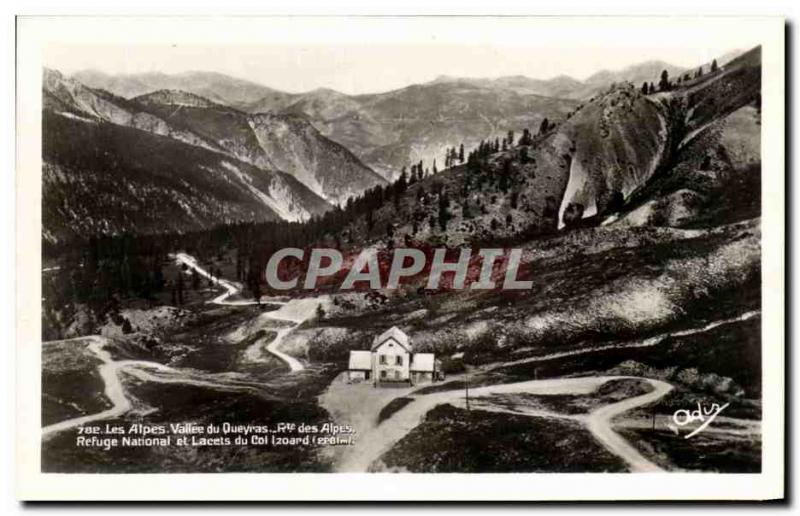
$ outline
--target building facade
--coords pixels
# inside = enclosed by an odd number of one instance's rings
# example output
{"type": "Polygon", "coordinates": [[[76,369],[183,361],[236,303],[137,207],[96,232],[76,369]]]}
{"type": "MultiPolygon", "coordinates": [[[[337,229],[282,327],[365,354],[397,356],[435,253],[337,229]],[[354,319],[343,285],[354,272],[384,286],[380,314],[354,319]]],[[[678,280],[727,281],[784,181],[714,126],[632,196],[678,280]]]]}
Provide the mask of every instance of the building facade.
{"type": "Polygon", "coordinates": [[[436,362],[434,353],[414,353],[412,344],[408,336],[397,327],[393,327],[375,338],[369,351],[355,350],[350,352],[348,368],[348,379],[352,382],[370,381],[376,385],[393,385],[405,383],[413,384],[432,381],[437,379],[436,362]]]}

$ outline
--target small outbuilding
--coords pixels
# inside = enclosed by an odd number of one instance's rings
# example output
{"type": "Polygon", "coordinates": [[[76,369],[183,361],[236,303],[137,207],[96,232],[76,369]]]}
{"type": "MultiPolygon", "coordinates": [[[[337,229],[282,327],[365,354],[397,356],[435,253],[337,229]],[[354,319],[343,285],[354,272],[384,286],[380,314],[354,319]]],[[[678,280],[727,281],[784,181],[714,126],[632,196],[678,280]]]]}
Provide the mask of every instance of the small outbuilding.
{"type": "Polygon", "coordinates": [[[360,382],[370,380],[372,376],[372,353],[369,351],[351,351],[350,354],[348,368],[348,377],[351,382],[360,382]]]}

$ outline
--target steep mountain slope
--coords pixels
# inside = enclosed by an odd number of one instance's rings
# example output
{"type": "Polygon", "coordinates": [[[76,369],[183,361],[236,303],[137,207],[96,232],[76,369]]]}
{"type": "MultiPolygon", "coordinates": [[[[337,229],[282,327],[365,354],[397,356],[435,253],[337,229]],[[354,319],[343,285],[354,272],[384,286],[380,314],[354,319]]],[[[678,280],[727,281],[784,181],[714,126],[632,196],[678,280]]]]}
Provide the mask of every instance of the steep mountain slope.
{"type": "Polygon", "coordinates": [[[483,139],[503,138],[509,130],[520,132],[524,128],[537,128],[544,118],[551,120],[562,118],[579,104],[575,101],[518,93],[512,89],[489,87],[461,82],[435,82],[384,93],[349,97],[326,90],[311,92],[284,109],[288,112],[304,114],[325,135],[347,147],[371,167],[386,178],[396,179],[403,167],[421,161],[429,168],[437,161],[437,168],[442,169],[446,148],[463,144],[467,147],[474,146],[483,139]]]}
{"type": "Polygon", "coordinates": [[[760,90],[760,48],[756,48],[725,65],[718,72],[685,82],[669,91],[645,96],[634,84],[624,83],[611,87],[544,134],[534,136],[529,145],[518,145],[506,151],[491,151],[475,157],[470,164],[459,166],[409,186],[399,198],[390,199],[345,229],[344,237],[359,245],[385,238],[435,241],[449,244],[525,239],[566,226],[607,224],[687,226],[711,217],[718,222],[757,216],[758,200],[756,195],[743,196],[743,185],[757,186],[758,174],[757,120],[754,113],[760,90]],[[735,146],[729,153],[726,143],[735,146]]]}
{"type": "Polygon", "coordinates": [[[82,119],[45,110],[43,114],[43,236],[49,243],[56,243],[98,235],[109,235],[123,232],[154,233],[207,229],[220,224],[244,221],[303,220],[327,210],[330,206],[288,174],[263,170],[224,155],[168,137],[100,120],[82,119]]]}
{"type": "Polygon", "coordinates": [[[138,129],[160,135],[167,136],[186,143],[214,150],[221,150],[218,146],[189,131],[172,126],[162,119],[144,111],[134,103],[105,91],[91,89],[79,82],[65,77],[57,71],[45,69],[43,73],[43,109],[86,120],[101,120],[138,129]]]}
{"type": "MultiPolygon", "coordinates": [[[[446,149],[463,143],[469,149],[483,139],[502,137],[510,130],[519,132],[525,128],[536,129],[543,119],[558,120],[586,100],[601,93],[613,83],[628,81],[638,86],[644,81],[657,83],[662,69],[675,77],[689,70],[660,61],[649,61],[619,70],[599,72],[582,81],[566,76],[542,80],[517,75],[493,79],[440,77],[433,81],[384,93],[352,96],[324,88],[300,94],[282,92],[218,74],[194,72],[176,75],[148,74],[109,76],[95,72],[79,72],[76,77],[125,97],[132,97],[162,89],[184,90],[249,113],[277,113],[303,115],[325,136],[349,149],[364,163],[386,179],[395,180],[403,167],[422,161],[430,169],[434,159],[441,170],[446,149]]],[[[307,164],[296,167],[301,175],[306,175],[307,164]]],[[[717,59],[721,66],[732,56],[727,55],[717,59]]],[[[238,156],[251,162],[252,156],[238,156]]]]}
{"type": "Polygon", "coordinates": [[[160,90],[181,90],[231,106],[253,102],[271,95],[290,95],[252,82],[213,72],[187,72],[178,74],[150,73],[111,75],[94,70],[85,70],[74,73],[71,77],[91,88],[103,89],[125,98],[130,98],[160,90]]]}
{"type": "Polygon", "coordinates": [[[667,107],[671,139],[668,153],[659,166],[657,177],[634,192],[621,212],[621,222],[636,224],[654,224],[687,225],[706,220],[737,220],[758,215],[760,211],[760,117],[761,52],[758,46],[721,67],[719,71],[690,81],[671,94],[657,94],[659,101],[667,107]]]}
{"type": "MultiPolygon", "coordinates": [[[[132,99],[125,99],[105,91],[92,89],[55,71],[44,70],[44,107],[58,113],[64,113],[84,119],[97,119],[146,131],[223,153],[266,170],[280,170],[293,175],[316,194],[333,203],[343,203],[349,197],[383,182],[382,178],[365,166],[350,152],[324,137],[307,122],[288,115],[265,118],[252,116],[188,92],[173,90],[160,90],[132,99]]],[[[287,206],[281,213],[294,213],[287,206]]],[[[281,199],[273,199],[280,205],[281,199]]]]}
{"type": "MultiPolygon", "coordinates": [[[[218,143],[183,126],[166,121],[142,105],[101,90],[94,90],[55,71],[45,69],[43,78],[44,162],[43,196],[45,215],[45,236],[51,243],[98,234],[113,234],[123,231],[154,232],[202,229],[226,222],[282,219],[299,221],[324,212],[330,205],[291,176],[268,167],[256,168],[237,159],[218,143]]],[[[211,101],[189,94],[173,96],[180,107],[214,107],[211,101]]]]}
{"type": "Polygon", "coordinates": [[[222,105],[210,103],[202,104],[203,99],[184,92],[164,90],[131,99],[134,103],[151,113],[212,142],[233,156],[259,167],[282,170],[292,175],[314,192],[334,204],[342,204],[350,197],[385,182],[344,147],[326,138],[303,117],[287,114],[262,114],[250,115],[222,105]]]}
{"type": "MultiPolygon", "coordinates": [[[[282,110],[305,115],[323,134],[344,145],[371,167],[389,179],[396,179],[402,167],[422,160],[429,168],[435,158],[441,169],[445,149],[463,143],[468,148],[476,146],[483,139],[503,138],[509,129],[518,133],[525,128],[536,129],[545,117],[552,122],[560,120],[590,98],[603,94],[611,84],[629,82],[638,87],[645,81],[657,83],[662,70],[666,70],[671,77],[678,77],[690,70],[661,61],[649,61],[619,70],[599,72],[582,81],[566,76],[543,80],[519,76],[500,77],[495,79],[440,77],[431,82],[379,94],[349,96],[330,90],[323,89],[295,96],[272,96],[243,107],[250,112],[282,110]]],[[[718,63],[722,65],[739,53],[735,52],[718,58],[718,63]]],[[[703,64],[707,72],[711,64],[703,64]]]]}

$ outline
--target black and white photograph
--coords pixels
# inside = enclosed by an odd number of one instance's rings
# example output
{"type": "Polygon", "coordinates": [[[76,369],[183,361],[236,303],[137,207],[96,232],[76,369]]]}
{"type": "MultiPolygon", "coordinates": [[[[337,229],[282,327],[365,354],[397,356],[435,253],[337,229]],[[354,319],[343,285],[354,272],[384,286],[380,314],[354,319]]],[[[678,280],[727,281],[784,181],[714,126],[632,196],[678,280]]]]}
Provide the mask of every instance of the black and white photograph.
{"type": "MultiPolygon", "coordinates": [[[[321,481],[355,473],[393,483],[391,474],[426,482],[452,474],[542,475],[569,483],[567,473],[627,483],[632,479],[740,479],[765,477],[781,461],[783,351],[782,260],[783,224],[783,20],[466,18],[276,18],[215,20],[238,38],[203,42],[209,23],[197,18],[151,21],[90,18],[54,21],[63,38],[46,38],[17,94],[38,131],[24,185],[30,222],[24,230],[35,281],[25,317],[31,361],[18,380],[35,389],[25,410],[38,425],[22,436],[37,453],[22,456],[39,479],[112,475],[121,490],[131,474],[179,474],[252,479],[311,473],[321,481]],[[159,38],[171,22],[187,37],[159,38]],[[86,28],[103,25],[95,43],[86,28]]],[[[35,17],[20,22],[20,37],[48,30],[35,17]]]]}

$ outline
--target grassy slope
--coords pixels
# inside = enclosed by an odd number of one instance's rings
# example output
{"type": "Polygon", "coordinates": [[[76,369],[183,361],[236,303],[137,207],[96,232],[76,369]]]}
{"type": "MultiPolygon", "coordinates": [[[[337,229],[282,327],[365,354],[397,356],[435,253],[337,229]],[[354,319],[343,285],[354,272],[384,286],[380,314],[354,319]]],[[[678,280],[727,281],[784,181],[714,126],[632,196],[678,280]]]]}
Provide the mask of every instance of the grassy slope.
{"type": "Polygon", "coordinates": [[[625,464],[600,446],[580,424],[572,421],[483,412],[478,409],[470,412],[447,405],[442,405],[429,412],[421,425],[415,428],[382,457],[382,463],[376,467],[377,472],[383,469],[413,472],[497,473],[504,472],[626,472],[625,464]]]}

